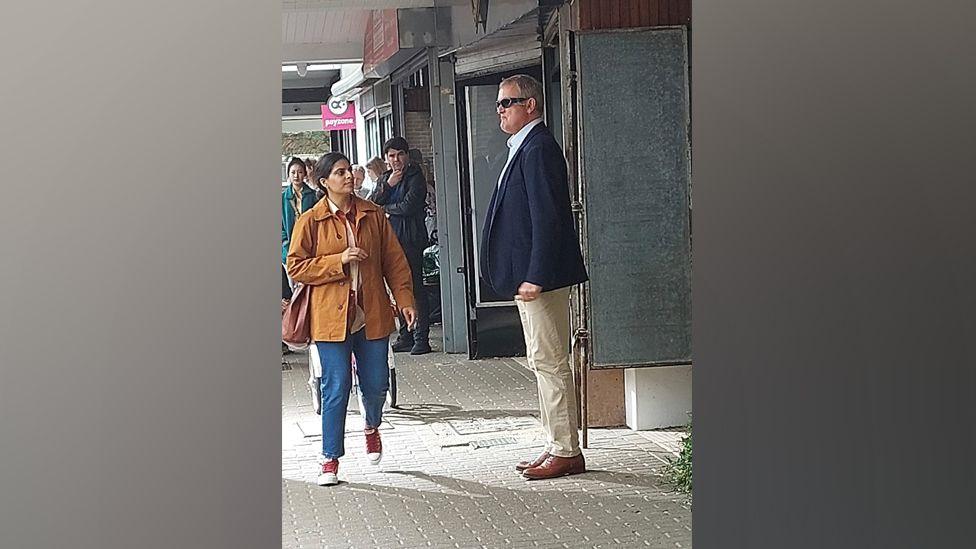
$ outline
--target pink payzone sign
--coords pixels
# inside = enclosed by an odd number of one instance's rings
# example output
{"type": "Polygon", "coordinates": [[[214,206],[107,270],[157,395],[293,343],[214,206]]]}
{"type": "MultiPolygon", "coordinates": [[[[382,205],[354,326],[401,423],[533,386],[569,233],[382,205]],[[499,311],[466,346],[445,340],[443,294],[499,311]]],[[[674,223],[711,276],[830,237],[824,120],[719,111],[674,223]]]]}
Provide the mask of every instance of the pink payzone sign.
{"type": "Polygon", "coordinates": [[[355,118],[354,103],[340,99],[330,98],[327,103],[321,105],[322,118],[324,131],[356,129],[355,118]]]}

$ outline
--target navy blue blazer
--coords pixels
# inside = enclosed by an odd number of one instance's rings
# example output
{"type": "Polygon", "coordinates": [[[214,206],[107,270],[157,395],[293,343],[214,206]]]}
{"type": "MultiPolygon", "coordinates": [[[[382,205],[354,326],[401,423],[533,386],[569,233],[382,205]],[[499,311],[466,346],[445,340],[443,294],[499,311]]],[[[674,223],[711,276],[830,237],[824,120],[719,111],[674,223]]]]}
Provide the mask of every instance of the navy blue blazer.
{"type": "Polygon", "coordinates": [[[513,159],[501,183],[494,191],[482,230],[480,261],[482,279],[500,296],[514,296],[523,281],[541,286],[544,292],[578,284],[587,280],[571,208],[566,162],[560,147],[547,127],[540,123],[529,132],[513,159]]]}

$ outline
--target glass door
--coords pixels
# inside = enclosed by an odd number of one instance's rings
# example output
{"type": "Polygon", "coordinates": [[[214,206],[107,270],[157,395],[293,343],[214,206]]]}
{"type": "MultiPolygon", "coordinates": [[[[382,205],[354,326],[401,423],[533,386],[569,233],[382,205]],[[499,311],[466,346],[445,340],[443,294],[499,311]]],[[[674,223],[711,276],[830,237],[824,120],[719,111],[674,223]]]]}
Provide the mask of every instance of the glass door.
{"type": "Polygon", "coordinates": [[[488,79],[466,85],[459,85],[457,92],[459,125],[461,180],[461,201],[464,214],[462,227],[464,252],[466,259],[465,273],[467,293],[469,325],[468,333],[470,358],[476,358],[525,355],[525,346],[519,316],[512,296],[498,296],[482,280],[480,265],[481,234],[490,202],[508,155],[507,140],[509,136],[501,131],[495,106],[500,76],[495,79],[488,79]]]}

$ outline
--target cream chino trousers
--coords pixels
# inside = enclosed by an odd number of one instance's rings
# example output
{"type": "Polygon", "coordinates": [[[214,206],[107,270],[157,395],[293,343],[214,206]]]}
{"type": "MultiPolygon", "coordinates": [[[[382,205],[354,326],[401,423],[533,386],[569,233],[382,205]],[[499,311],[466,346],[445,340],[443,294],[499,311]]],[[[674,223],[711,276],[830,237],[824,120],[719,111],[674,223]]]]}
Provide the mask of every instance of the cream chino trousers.
{"type": "Polygon", "coordinates": [[[578,432],[576,388],[569,358],[570,344],[569,307],[570,287],[541,293],[537,299],[527,302],[516,300],[525,339],[528,365],[536,373],[543,431],[547,440],[549,454],[561,457],[572,457],[580,454],[578,432]]]}

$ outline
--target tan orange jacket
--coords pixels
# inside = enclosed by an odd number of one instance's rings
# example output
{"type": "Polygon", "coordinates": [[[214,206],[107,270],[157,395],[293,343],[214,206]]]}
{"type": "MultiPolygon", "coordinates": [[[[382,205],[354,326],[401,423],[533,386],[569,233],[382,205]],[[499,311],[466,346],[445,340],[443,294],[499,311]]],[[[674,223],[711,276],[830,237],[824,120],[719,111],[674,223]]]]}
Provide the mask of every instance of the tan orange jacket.
{"type": "MultiPolygon", "coordinates": [[[[342,341],[346,338],[348,317],[347,310],[351,279],[348,266],[341,264],[341,255],[348,247],[345,225],[331,212],[327,199],[323,199],[299,217],[295,223],[286,260],[287,273],[290,277],[311,287],[311,335],[313,341],[342,341]],[[317,248],[312,250],[312,230],[316,230],[317,248]]],[[[382,209],[370,202],[354,196],[358,226],[356,245],[367,252],[368,258],[359,265],[362,299],[366,320],[366,339],[377,339],[390,335],[395,329],[394,314],[384,282],[389,286],[399,308],[414,306],[411,271],[403,251],[382,209]]]]}

